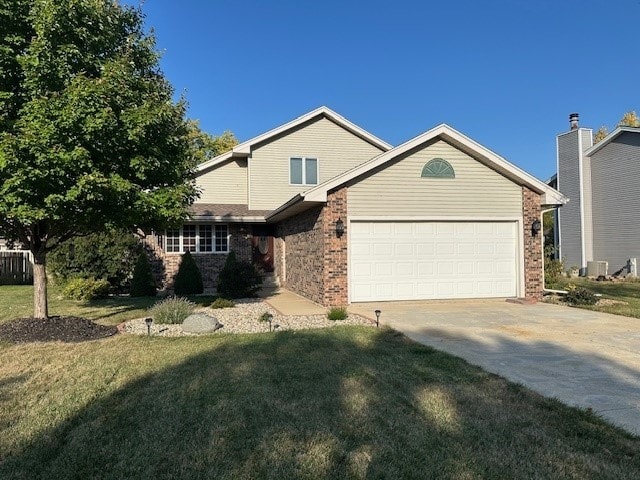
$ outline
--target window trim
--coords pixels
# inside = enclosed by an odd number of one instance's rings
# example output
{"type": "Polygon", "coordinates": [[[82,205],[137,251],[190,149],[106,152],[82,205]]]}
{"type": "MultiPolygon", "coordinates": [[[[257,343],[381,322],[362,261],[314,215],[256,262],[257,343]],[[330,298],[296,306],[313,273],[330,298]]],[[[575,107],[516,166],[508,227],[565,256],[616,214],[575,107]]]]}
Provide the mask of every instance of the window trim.
{"type": "Polygon", "coordinates": [[[288,181],[290,186],[316,186],[320,184],[320,159],[316,156],[294,155],[289,157],[288,168],[288,174],[289,178],[288,181]],[[291,170],[291,161],[294,159],[302,159],[302,183],[292,183],[291,170]],[[306,171],[307,159],[311,160],[315,160],[316,164],[316,183],[306,183],[306,171]]]}
{"type": "Polygon", "coordinates": [[[446,160],[442,158],[436,157],[427,162],[423,167],[421,173],[421,178],[449,179],[455,179],[455,171],[451,163],[446,160]],[[435,165],[439,165],[439,170],[435,172],[429,171],[435,165]]]}
{"type": "MultiPolygon", "coordinates": [[[[226,254],[230,253],[231,235],[229,225],[225,223],[201,223],[195,224],[191,223],[187,226],[195,226],[195,250],[189,252],[192,254],[204,255],[211,254],[226,254]],[[212,234],[211,241],[211,251],[202,251],[201,246],[201,227],[210,225],[212,234]],[[226,235],[219,238],[225,238],[226,244],[226,250],[216,250],[217,231],[219,227],[226,227],[226,235]]],[[[184,224],[178,228],[172,229],[165,229],[164,234],[164,244],[163,253],[170,255],[180,255],[186,253],[184,238],[184,224]],[[168,232],[178,232],[177,243],[178,251],[169,251],[169,238],[175,239],[173,236],[169,237],[168,232]]]]}

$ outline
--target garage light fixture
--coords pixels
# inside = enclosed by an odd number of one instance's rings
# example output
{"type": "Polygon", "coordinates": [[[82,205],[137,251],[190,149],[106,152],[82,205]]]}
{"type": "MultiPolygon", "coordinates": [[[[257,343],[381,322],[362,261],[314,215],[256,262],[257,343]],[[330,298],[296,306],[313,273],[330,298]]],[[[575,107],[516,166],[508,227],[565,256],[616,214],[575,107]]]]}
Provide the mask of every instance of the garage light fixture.
{"type": "Polygon", "coordinates": [[[344,234],[345,230],[344,226],[344,222],[340,219],[342,218],[338,218],[335,225],[336,236],[339,238],[344,234]]]}
{"type": "Polygon", "coordinates": [[[542,225],[539,219],[535,219],[532,223],[531,226],[532,236],[537,236],[540,231],[541,231],[542,225]]]}

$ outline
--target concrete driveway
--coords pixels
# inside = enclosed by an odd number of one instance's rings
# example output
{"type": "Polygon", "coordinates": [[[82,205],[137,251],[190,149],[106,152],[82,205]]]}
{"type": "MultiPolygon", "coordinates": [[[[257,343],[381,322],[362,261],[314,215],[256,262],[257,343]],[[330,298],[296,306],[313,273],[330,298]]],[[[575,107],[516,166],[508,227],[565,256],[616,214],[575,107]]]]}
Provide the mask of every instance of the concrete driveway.
{"type": "Polygon", "coordinates": [[[374,309],[381,309],[381,322],[401,331],[414,340],[460,357],[489,371],[526,386],[548,397],[554,397],[568,404],[592,409],[608,420],[640,436],[640,320],[550,304],[522,305],[508,303],[502,300],[390,302],[352,304],[349,310],[374,319],[374,309]]]}

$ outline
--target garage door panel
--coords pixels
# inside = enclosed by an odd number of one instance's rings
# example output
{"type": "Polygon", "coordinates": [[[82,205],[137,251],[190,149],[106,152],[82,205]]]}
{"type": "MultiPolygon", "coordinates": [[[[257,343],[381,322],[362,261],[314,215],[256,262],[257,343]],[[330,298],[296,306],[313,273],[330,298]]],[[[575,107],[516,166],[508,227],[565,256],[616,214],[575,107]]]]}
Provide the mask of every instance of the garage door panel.
{"type": "Polygon", "coordinates": [[[372,266],[370,262],[365,263],[354,263],[352,269],[352,275],[356,278],[362,278],[366,279],[372,276],[372,266]]]}
{"type": "Polygon", "coordinates": [[[515,296],[517,273],[517,230],[514,222],[351,222],[350,235],[350,285],[352,301],[429,299],[442,298],[473,298],[515,296]]]}
{"type": "Polygon", "coordinates": [[[394,253],[399,256],[413,256],[414,254],[414,246],[413,244],[405,243],[399,243],[395,245],[395,251],[394,253]]]}
{"type": "Polygon", "coordinates": [[[373,248],[373,256],[375,257],[384,256],[388,256],[392,255],[393,251],[393,245],[390,243],[374,243],[373,248]]]}
{"type": "Polygon", "coordinates": [[[435,253],[435,244],[433,243],[419,243],[417,244],[416,245],[416,253],[418,257],[422,257],[433,256],[435,253]]]}

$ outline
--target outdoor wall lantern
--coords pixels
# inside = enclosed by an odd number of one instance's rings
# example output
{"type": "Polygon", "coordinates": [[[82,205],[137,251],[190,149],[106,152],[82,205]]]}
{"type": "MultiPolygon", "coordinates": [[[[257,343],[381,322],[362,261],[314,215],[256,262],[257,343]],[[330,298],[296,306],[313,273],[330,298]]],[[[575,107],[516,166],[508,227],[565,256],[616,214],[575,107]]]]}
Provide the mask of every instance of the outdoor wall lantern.
{"type": "Polygon", "coordinates": [[[540,231],[541,231],[542,225],[539,219],[535,219],[531,224],[532,236],[537,236],[540,231]]]}
{"type": "Polygon", "coordinates": [[[149,337],[150,336],[151,324],[152,326],[153,319],[150,317],[146,317],[144,321],[145,321],[147,327],[147,331],[149,337]]]}
{"type": "Polygon", "coordinates": [[[343,235],[345,230],[344,227],[344,222],[343,222],[340,217],[336,222],[335,229],[336,227],[336,236],[339,238],[343,235]]]}
{"type": "Polygon", "coordinates": [[[374,312],[376,316],[376,327],[379,328],[379,319],[381,314],[381,310],[377,309],[374,312]]]}

